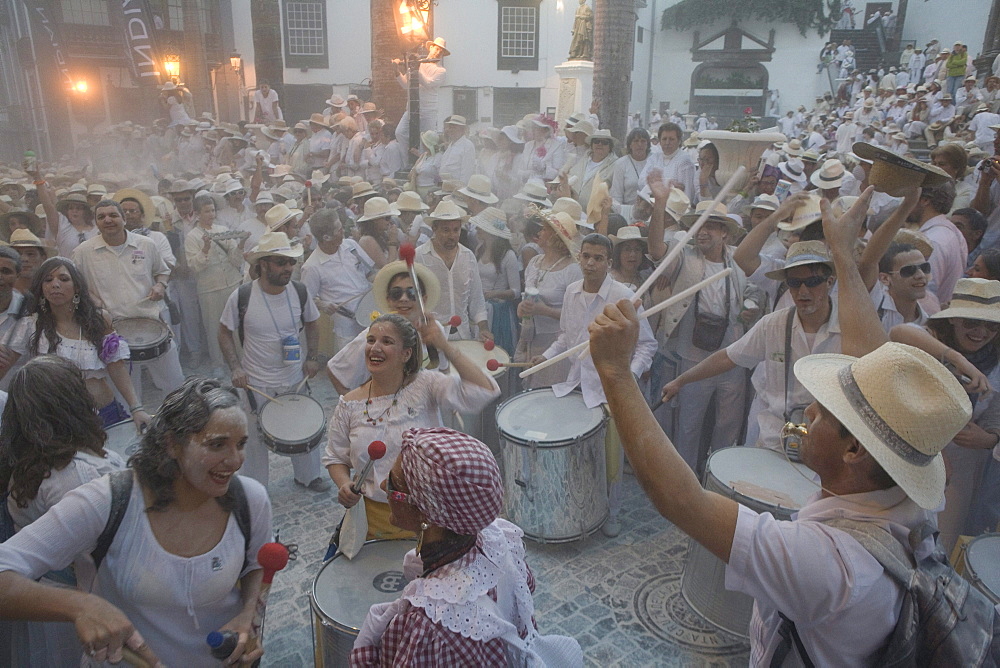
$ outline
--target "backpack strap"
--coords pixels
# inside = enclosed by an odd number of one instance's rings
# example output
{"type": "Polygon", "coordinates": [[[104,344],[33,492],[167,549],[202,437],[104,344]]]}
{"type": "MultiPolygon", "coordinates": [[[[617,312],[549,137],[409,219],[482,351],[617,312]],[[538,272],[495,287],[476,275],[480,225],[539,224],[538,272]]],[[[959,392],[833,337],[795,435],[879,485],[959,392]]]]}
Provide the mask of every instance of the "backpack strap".
{"type": "Polygon", "coordinates": [[[253,281],[241,285],[238,289],[237,303],[238,325],[238,336],[242,346],[244,343],[244,323],[245,317],[248,307],[252,289],[253,281]]]}
{"type": "Polygon", "coordinates": [[[133,485],[133,469],[125,469],[110,473],[109,477],[111,492],[111,507],[105,527],[99,537],[95,548],[91,554],[95,567],[95,572],[99,568],[114,538],[128,508],[133,485]]]}
{"type": "Polygon", "coordinates": [[[778,628],[778,633],[782,640],[776,648],[769,663],[770,668],[782,668],[788,656],[795,650],[804,668],[814,668],[815,664],[811,660],[797,631],[795,623],[783,613],[778,612],[781,621],[778,628]]]}
{"type": "Polygon", "coordinates": [[[234,503],[233,513],[238,526],[244,538],[244,561],[241,572],[246,568],[249,562],[249,558],[247,554],[250,550],[251,530],[251,519],[249,506],[244,487],[238,475],[233,477],[230,484],[230,489],[234,503]]]}
{"type": "Polygon", "coordinates": [[[873,523],[840,518],[825,521],[822,523],[843,531],[852,537],[874,557],[892,577],[902,584],[905,588],[909,588],[914,573],[915,565],[914,559],[905,549],[888,531],[873,523]]]}
{"type": "Polygon", "coordinates": [[[292,280],[291,282],[295,289],[298,295],[300,304],[300,319],[303,325],[305,325],[304,316],[308,299],[308,292],[306,286],[301,282],[292,280]]]}
{"type": "Polygon", "coordinates": [[[792,350],[792,333],[795,315],[796,315],[796,308],[793,304],[789,309],[785,327],[784,338],[784,419],[788,423],[791,413],[788,404],[789,387],[792,376],[792,364],[791,360],[792,350]]]}

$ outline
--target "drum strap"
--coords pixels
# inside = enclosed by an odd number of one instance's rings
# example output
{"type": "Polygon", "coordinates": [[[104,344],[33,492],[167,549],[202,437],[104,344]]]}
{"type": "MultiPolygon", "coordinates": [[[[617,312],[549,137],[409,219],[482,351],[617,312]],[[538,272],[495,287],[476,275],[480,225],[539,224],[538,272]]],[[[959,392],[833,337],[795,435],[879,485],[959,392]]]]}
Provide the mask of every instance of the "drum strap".
{"type": "MultiPolygon", "coordinates": [[[[134,480],[132,468],[109,473],[111,492],[111,507],[106,524],[91,555],[96,569],[99,568],[113,541],[129,505],[134,480]]],[[[243,486],[238,476],[233,476],[228,492],[233,502],[233,513],[239,528],[244,538],[244,562],[241,571],[245,570],[249,562],[247,554],[250,548],[251,522],[249,506],[243,486]]]]}
{"type": "Polygon", "coordinates": [[[792,306],[789,310],[785,328],[784,347],[784,418],[786,422],[789,421],[791,412],[789,411],[788,402],[789,388],[791,380],[792,363],[791,358],[792,355],[791,344],[792,331],[794,319],[796,312],[796,307],[792,306]]]}

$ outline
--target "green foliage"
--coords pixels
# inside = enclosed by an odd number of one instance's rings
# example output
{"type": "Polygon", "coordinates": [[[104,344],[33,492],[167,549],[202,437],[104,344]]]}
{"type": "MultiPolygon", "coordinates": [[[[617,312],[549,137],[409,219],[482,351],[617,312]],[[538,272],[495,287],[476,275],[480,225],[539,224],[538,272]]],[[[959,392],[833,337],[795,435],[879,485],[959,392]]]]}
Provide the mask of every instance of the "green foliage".
{"type": "Polygon", "coordinates": [[[734,119],[727,130],[731,132],[754,133],[760,130],[759,118],[752,116],[752,108],[748,107],[744,109],[744,118],[740,119],[734,119]]]}
{"type": "Polygon", "coordinates": [[[663,11],[661,22],[662,29],[685,30],[714,23],[723,17],[736,20],[754,19],[776,23],[781,22],[796,24],[803,38],[809,29],[815,29],[820,36],[825,35],[831,30],[841,15],[841,0],[763,0],[683,0],[677,4],[663,11]]]}

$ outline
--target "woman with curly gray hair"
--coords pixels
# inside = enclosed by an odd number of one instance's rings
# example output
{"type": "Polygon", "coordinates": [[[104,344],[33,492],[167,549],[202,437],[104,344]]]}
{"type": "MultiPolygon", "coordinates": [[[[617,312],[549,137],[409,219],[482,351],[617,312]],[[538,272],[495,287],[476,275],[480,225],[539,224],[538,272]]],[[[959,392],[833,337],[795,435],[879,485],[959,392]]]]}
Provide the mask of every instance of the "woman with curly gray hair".
{"type": "Polygon", "coordinates": [[[171,665],[205,665],[213,660],[204,639],[208,630],[232,630],[239,634],[239,643],[226,662],[253,662],[263,653],[260,647],[244,655],[262,575],[256,553],[271,538],[271,509],[265,488],[251,479],[235,476],[243,462],[248,423],[234,390],[213,379],[192,377],[166,398],[131,461],[134,472],[102,477],[72,491],[46,513],[0,546],[0,619],[72,621],[85,651],[96,661],[121,661],[123,644],[140,654],[151,665],[157,665],[157,656],[170,659],[171,665]],[[48,571],[65,567],[78,556],[93,553],[99,559],[92,593],[57,588],[33,581],[48,571]],[[113,514],[121,519],[109,543],[101,538],[113,514]]]}

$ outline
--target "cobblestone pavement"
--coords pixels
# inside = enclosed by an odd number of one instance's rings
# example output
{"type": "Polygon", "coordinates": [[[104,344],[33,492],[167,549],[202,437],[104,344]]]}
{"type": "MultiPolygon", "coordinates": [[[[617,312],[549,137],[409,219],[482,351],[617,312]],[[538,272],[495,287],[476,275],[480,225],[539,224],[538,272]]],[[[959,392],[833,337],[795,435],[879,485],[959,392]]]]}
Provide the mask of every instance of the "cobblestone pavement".
{"type": "MultiPolygon", "coordinates": [[[[621,535],[611,540],[598,532],[581,541],[559,544],[539,544],[526,539],[528,560],[538,584],[534,598],[539,631],[577,637],[584,650],[587,666],[711,666],[745,666],[749,658],[746,640],[718,630],[695,613],[679,593],[687,549],[687,538],[655,511],[632,475],[625,475],[621,535]]],[[[294,485],[290,460],[271,454],[270,492],[274,511],[274,527],[283,543],[297,543],[299,557],[275,577],[267,610],[264,666],[296,667],[313,665],[311,591],[332,531],[344,513],[333,491],[316,493],[294,485]]],[[[337,396],[325,379],[312,383],[314,395],[330,413],[337,396]]]]}

